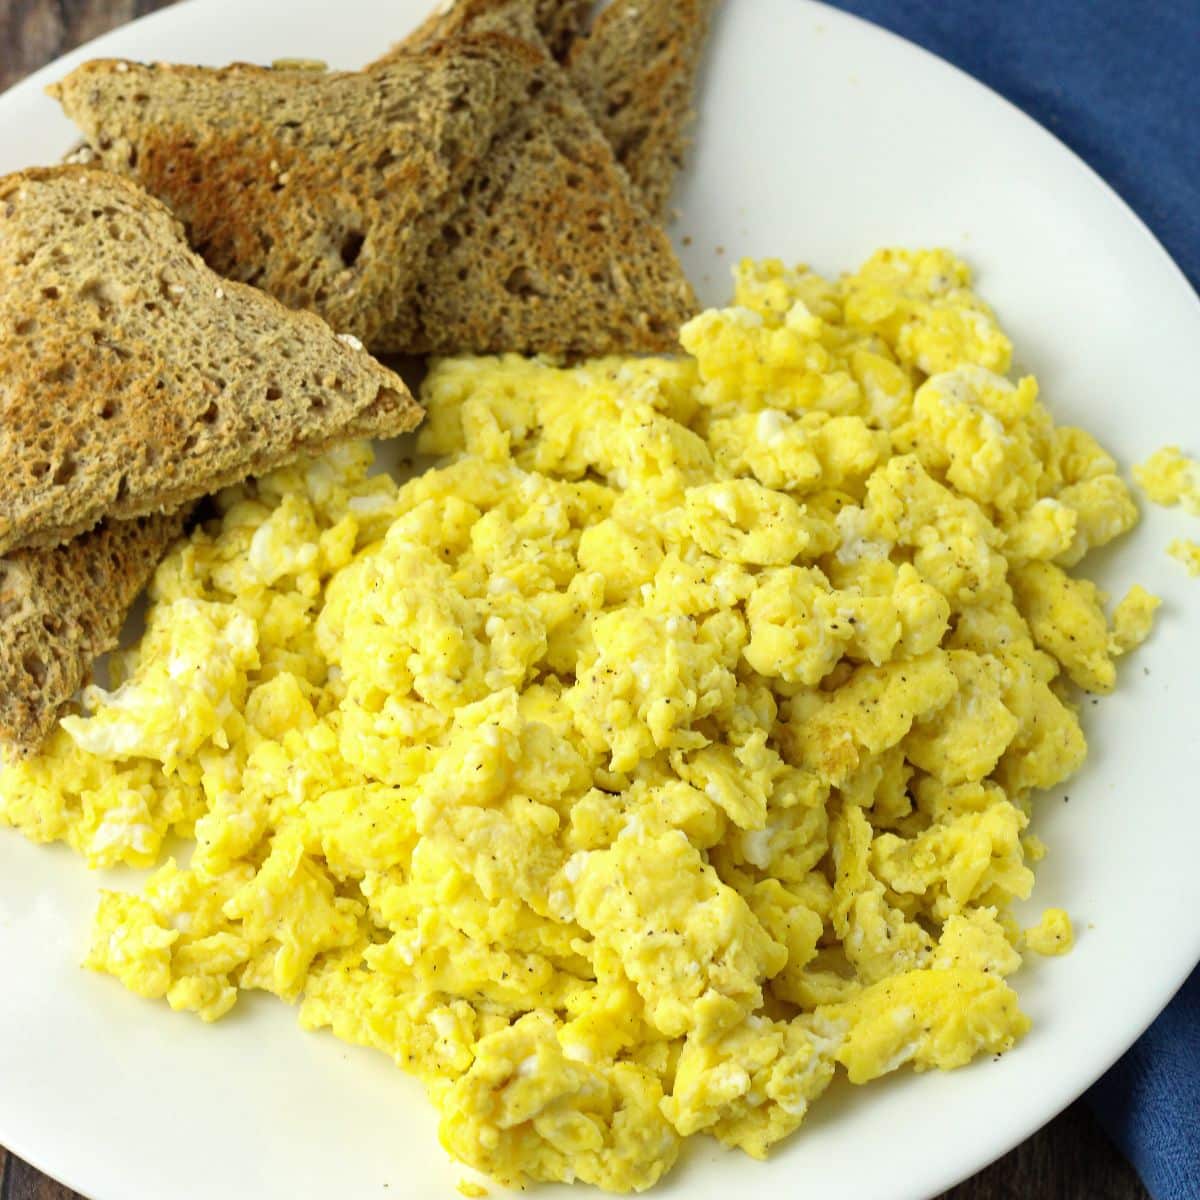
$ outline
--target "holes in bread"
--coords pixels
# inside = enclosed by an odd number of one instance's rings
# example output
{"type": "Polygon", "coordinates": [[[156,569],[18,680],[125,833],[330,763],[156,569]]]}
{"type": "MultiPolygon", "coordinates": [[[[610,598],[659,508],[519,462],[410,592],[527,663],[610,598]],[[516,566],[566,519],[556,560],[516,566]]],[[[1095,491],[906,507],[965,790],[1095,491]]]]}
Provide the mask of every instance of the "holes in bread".
{"type": "Polygon", "coordinates": [[[214,402],[210,402],[202,412],[198,419],[201,424],[207,426],[213,426],[218,422],[220,415],[220,410],[218,405],[214,402]]]}
{"type": "Polygon", "coordinates": [[[350,231],[343,239],[339,251],[343,263],[346,268],[352,268],[357,262],[361,254],[366,240],[365,235],[360,231],[350,231]]]}
{"type": "Polygon", "coordinates": [[[40,460],[31,464],[29,468],[30,473],[33,478],[39,480],[43,479],[50,472],[51,466],[49,462],[44,460],[40,460]]]}
{"type": "Polygon", "coordinates": [[[57,364],[58,365],[45,373],[42,378],[44,384],[53,385],[72,384],[76,377],[75,366],[69,362],[57,364]]]}
{"type": "Polygon", "coordinates": [[[99,348],[107,350],[122,359],[127,359],[132,356],[130,351],[110,341],[104,329],[95,329],[89,332],[93,344],[99,348]]]}
{"type": "Polygon", "coordinates": [[[45,661],[35,651],[27,651],[22,658],[22,669],[38,688],[44,686],[47,678],[47,667],[45,661]]]}
{"type": "Polygon", "coordinates": [[[265,394],[265,399],[269,402],[277,401],[282,398],[282,390],[277,386],[271,385],[267,387],[265,394]]]}
{"type": "Polygon", "coordinates": [[[107,281],[100,279],[93,279],[84,284],[80,291],[80,299],[96,306],[102,316],[111,311],[115,299],[111,288],[107,281]]]}
{"type": "Polygon", "coordinates": [[[14,326],[14,334],[19,337],[27,337],[35,333],[38,327],[37,319],[27,318],[18,321],[14,326]]]}
{"type": "Polygon", "coordinates": [[[89,580],[94,588],[102,588],[107,582],[105,575],[99,563],[89,558],[86,565],[86,572],[89,580]]]}
{"type": "Polygon", "coordinates": [[[54,486],[65,486],[76,476],[77,465],[73,457],[69,454],[64,454],[55,470],[51,481],[54,486]]]}
{"type": "Polygon", "coordinates": [[[57,614],[47,613],[42,615],[41,622],[43,629],[49,636],[54,637],[60,636],[65,628],[65,622],[57,614]]]}
{"type": "Polygon", "coordinates": [[[118,401],[114,398],[110,397],[103,400],[95,412],[99,420],[106,421],[111,420],[117,416],[120,407],[118,401]]]}
{"type": "Polygon", "coordinates": [[[504,282],[504,288],[510,294],[520,299],[528,299],[536,297],[545,297],[546,291],[544,287],[529,269],[523,266],[519,266],[512,271],[504,282]]]}
{"type": "Polygon", "coordinates": [[[58,288],[53,286],[49,286],[42,289],[41,293],[44,298],[51,301],[57,301],[60,297],[60,292],[58,288]]]}
{"type": "Polygon", "coordinates": [[[554,148],[559,155],[568,162],[573,163],[579,163],[581,158],[580,150],[574,142],[562,137],[556,137],[554,140],[554,148]]]}

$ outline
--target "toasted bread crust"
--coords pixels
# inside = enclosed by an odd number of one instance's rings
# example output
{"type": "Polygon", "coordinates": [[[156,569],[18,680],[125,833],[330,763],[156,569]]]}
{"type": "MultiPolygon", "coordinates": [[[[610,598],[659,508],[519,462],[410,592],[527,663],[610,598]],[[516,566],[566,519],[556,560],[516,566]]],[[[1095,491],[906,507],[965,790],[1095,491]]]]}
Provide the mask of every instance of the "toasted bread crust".
{"type": "Polygon", "coordinates": [[[49,547],[89,530],[105,517],[128,518],[172,509],[237,479],[269,469],[305,450],[345,437],[356,419],[370,413],[375,434],[396,434],[414,427],[422,413],[400,380],[310,313],[295,313],[254,289],[218,278],[186,247],[181,227],[163,206],[129,181],[82,165],[29,170],[0,181],[0,455],[8,468],[0,482],[0,554],[23,545],[49,547]]]}

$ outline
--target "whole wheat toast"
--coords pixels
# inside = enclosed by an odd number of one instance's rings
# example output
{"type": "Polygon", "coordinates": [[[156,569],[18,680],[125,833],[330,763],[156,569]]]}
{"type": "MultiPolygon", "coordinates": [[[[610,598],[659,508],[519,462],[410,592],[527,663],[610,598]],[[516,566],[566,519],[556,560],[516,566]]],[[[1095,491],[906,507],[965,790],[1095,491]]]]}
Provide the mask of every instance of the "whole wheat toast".
{"type": "MultiPolygon", "coordinates": [[[[696,301],[667,238],[645,212],[603,138],[545,48],[526,5],[527,36],[514,38],[512,21],[477,22],[451,38],[412,55],[414,62],[458,53],[454,47],[484,43],[507,51],[506,82],[520,94],[521,102],[509,110],[484,157],[462,187],[455,210],[440,212],[428,259],[413,281],[398,288],[380,312],[358,318],[357,327],[378,329],[370,343],[373,351],[395,353],[515,351],[572,355],[664,351],[675,347],[678,326],[695,311],[696,301]]],[[[113,107],[110,87],[88,92],[85,80],[115,76],[119,64],[106,63],[74,73],[59,89],[60,97],[109,165],[156,187],[162,183],[146,155],[160,137],[144,112],[163,101],[113,107]]],[[[174,176],[167,199],[185,220],[208,206],[208,144],[201,139],[192,153],[190,172],[174,176]]],[[[255,103],[240,103],[236,93],[225,102],[229,127],[255,123],[255,103]]],[[[152,94],[169,73],[141,73],[129,64],[140,88],[152,94]]],[[[228,234],[227,244],[254,252],[253,229],[228,234]]],[[[375,81],[410,57],[401,54],[390,63],[368,69],[362,79],[375,81]]],[[[235,209],[226,215],[230,226],[241,226],[245,214],[235,209]]],[[[203,68],[188,68],[190,80],[201,78],[203,68]]],[[[214,86],[223,73],[208,71],[214,86]]],[[[296,131],[299,154],[305,130],[296,131]]],[[[248,275],[245,263],[235,273],[248,275]]]]}
{"type": "Polygon", "coordinates": [[[63,706],[73,697],[87,677],[94,660],[114,648],[130,606],[152,576],[156,566],[183,529],[185,513],[181,511],[124,521],[108,521],[60,548],[20,550],[0,560],[0,739],[10,756],[21,757],[36,752],[53,727],[63,706]]]}
{"type": "Polygon", "coordinates": [[[417,350],[447,354],[466,348],[481,352],[513,350],[575,356],[619,352],[653,352],[675,348],[678,326],[695,311],[696,301],[665,235],[648,216],[607,143],[575,93],[565,72],[547,53],[530,0],[458,0],[442,18],[440,32],[452,39],[492,30],[516,37],[537,49],[526,92],[529,98],[501,129],[484,166],[467,182],[463,203],[439,235],[415,296],[421,332],[417,350]],[[488,271],[480,271],[477,263],[480,245],[489,247],[488,271]],[[470,284],[464,295],[455,285],[470,284]]]}
{"type": "Polygon", "coordinates": [[[220,69],[96,60],[85,64],[49,89],[84,132],[101,165],[136,179],[184,220],[191,244],[220,275],[257,285],[289,306],[316,310],[336,328],[375,346],[379,329],[396,327],[435,231],[456,202],[463,183],[519,97],[511,67],[513,47],[501,37],[463,38],[364,72],[338,73],[296,68],[277,69],[238,64],[220,69]]]}
{"type": "Polygon", "coordinates": [[[314,314],[292,312],[258,290],[217,278],[185,244],[182,228],[164,207],[128,180],[85,166],[63,166],[23,172],[0,180],[0,455],[7,469],[0,481],[0,555],[23,546],[54,546],[90,529],[105,517],[128,518],[174,509],[208,492],[349,436],[391,436],[415,427],[422,412],[398,377],[372,360],[352,338],[338,337],[314,314]]]}
{"type": "Polygon", "coordinates": [[[591,3],[575,4],[568,0],[458,0],[440,6],[425,22],[379,61],[426,48],[439,38],[455,37],[485,24],[525,37],[531,20],[559,60],[565,62],[573,85],[636,187],[647,209],[660,220],[665,216],[672,187],[684,159],[696,80],[716,0],[614,0],[603,8],[588,31],[591,3]]]}
{"type": "Polygon", "coordinates": [[[466,185],[463,202],[439,234],[415,293],[421,331],[417,349],[445,355],[466,348],[479,352],[538,352],[569,356],[668,351],[676,348],[678,327],[697,311],[697,302],[665,233],[649,215],[563,71],[543,49],[529,72],[528,102],[517,109],[498,135],[487,160],[466,185]],[[486,269],[480,270],[480,247],[487,247],[486,269]]]}
{"type": "Polygon", "coordinates": [[[683,162],[695,86],[715,0],[615,0],[599,15],[589,34],[573,41],[566,62],[573,84],[650,210],[660,218],[666,214],[672,186],[683,162]]]}

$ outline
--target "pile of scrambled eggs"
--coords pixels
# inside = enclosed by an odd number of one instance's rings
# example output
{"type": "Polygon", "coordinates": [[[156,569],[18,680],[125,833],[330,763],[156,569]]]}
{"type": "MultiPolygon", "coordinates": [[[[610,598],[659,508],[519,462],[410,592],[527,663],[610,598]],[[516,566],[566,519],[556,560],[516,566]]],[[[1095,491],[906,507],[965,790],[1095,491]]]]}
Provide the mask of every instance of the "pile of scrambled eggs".
{"type": "Polygon", "coordinates": [[[618,1191],[647,1188],[670,1168],[685,1138],[702,1131],[758,1157],[796,1128],[840,1067],[859,1085],[903,1066],[950,1068],[1010,1048],[1029,1026],[1007,981],[1026,947],[1050,954],[1070,947],[1070,922],[1058,909],[1022,932],[1008,905],[1029,895],[1042,845],[1027,832],[1033,794],[1070,776],[1086,753],[1073,695],[1112,689],[1118,659],[1147,635],[1157,601],[1136,587],[1107,617],[1099,589],[1074,571],[1087,553],[1131,528],[1137,511],[1112,459],[1084,430],[1054,426],[1032,378],[1010,381],[1011,344],[950,253],[883,251],[836,283],[771,260],[738,268],[734,304],[688,323],[678,359],[600,360],[570,369],[514,357],[441,361],[427,378],[421,451],[441,463],[403,484],[369,471],[371,450],[358,444],[222,494],[219,514],[172,553],[155,578],[144,638],[114,662],[115,690],[91,689],[41,757],[4,773],[0,818],[38,841],[67,840],[94,866],[158,867],[139,892],[103,894],[88,963],[141,994],[216,1021],[252,988],[298,1003],[301,1025],[380,1049],[427,1084],[449,1153],[505,1183],[577,1179],[618,1191]],[[159,860],[169,834],[195,840],[189,864],[159,860]]]}

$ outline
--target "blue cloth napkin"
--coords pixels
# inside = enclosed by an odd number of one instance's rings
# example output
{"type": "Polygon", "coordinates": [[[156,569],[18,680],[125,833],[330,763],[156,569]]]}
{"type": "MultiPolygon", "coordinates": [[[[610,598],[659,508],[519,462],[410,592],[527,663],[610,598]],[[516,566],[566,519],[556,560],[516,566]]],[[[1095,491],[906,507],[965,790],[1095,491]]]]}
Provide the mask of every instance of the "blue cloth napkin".
{"type": "Polygon", "coordinates": [[[1136,1168],[1155,1200],[1197,1200],[1200,1196],[1200,971],[1194,972],[1168,1008],[1117,1065],[1092,1088],[1087,1098],[1094,1112],[1136,1168]]]}
{"type": "MultiPolygon", "coordinates": [[[[1200,289],[1200,0],[1004,0],[833,0],[836,6],[894,31],[960,67],[1022,108],[1087,161],[1141,215],[1196,288],[1200,289]]],[[[1196,971],[1152,1027],[1087,1095],[1092,1109],[1142,1177],[1154,1200],[1200,1200],[1200,970],[1196,971]]]]}

